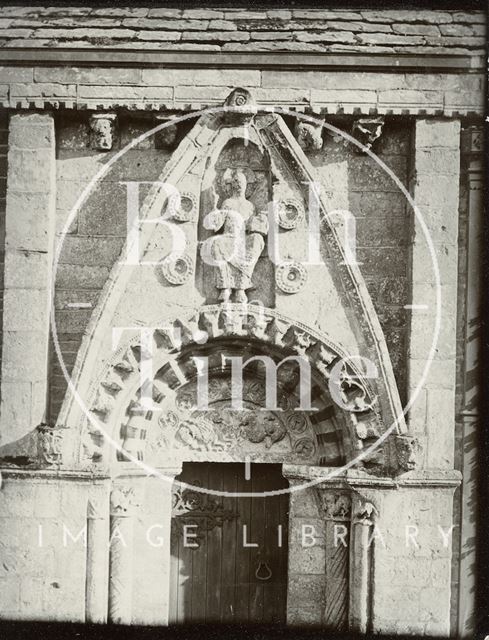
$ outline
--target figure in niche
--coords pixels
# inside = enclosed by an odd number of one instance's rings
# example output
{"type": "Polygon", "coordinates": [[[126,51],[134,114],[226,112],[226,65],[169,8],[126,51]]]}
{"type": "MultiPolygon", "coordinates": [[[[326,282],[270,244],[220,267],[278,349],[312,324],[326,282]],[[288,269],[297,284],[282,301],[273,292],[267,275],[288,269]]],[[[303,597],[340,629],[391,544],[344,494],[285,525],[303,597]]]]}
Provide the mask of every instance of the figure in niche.
{"type": "Polygon", "coordinates": [[[245,196],[247,183],[245,175],[239,170],[227,170],[224,175],[223,182],[228,197],[224,201],[221,208],[210,213],[206,220],[206,227],[212,231],[221,233],[212,236],[202,247],[202,257],[207,263],[217,266],[217,287],[220,291],[219,301],[228,302],[234,292],[234,302],[247,303],[247,290],[253,288],[252,276],[256,265],[265,245],[264,237],[268,234],[268,221],[266,215],[255,211],[255,207],[245,196]]]}

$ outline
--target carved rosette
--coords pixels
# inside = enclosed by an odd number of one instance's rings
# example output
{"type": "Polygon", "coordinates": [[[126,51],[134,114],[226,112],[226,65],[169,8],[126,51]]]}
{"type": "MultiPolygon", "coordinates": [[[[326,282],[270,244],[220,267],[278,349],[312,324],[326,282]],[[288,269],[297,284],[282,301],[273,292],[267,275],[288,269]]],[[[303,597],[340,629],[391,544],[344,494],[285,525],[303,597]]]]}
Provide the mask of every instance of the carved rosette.
{"type": "Polygon", "coordinates": [[[181,285],[188,281],[193,274],[194,268],[193,262],[189,255],[182,253],[171,253],[158,264],[164,277],[170,284],[177,285],[181,285]]]}
{"type": "Polygon", "coordinates": [[[300,201],[294,198],[288,198],[278,202],[276,208],[276,213],[277,221],[280,227],[286,230],[296,229],[303,221],[305,217],[304,207],[300,201]]]}
{"type": "Polygon", "coordinates": [[[180,193],[179,196],[175,195],[169,198],[168,205],[168,212],[171,218],[182,223],[193,221],[195,219],[197,210],[197,200],[196,195],[188,191],[180,193]]]}
{"type": "Polygon", "coordinates": [[[304,266],[298,262],[284,262],[277,266],[275,273],[276,286],[285,293],[290,294],[296,293],[302,289],[307,279],[307,272],[304,266]]]}

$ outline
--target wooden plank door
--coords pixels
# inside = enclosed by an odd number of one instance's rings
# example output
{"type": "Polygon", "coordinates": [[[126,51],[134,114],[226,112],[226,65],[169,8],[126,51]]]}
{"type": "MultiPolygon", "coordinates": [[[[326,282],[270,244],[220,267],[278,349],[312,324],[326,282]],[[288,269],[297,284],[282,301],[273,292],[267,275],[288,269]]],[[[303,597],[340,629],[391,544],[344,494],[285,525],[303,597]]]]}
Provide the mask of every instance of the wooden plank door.
{"type": "MultiPolygon", "coordinates": [[[[247,623],[284,623],[286,614],[288,514],[288,493],[265,497],[253,496],[249,497],[219,496],[177,487],[175,491],[175,507],[172,521],[171,562],[170,621],[174,623],[204,622],[247,623]],[[187,535],[185,544],[185,526],[187,535]]],[[[280,465],[251,464],[248,478],[244,464],[186,463],[178,480],[205,489],[222,491],[258,493],[286,488],[288,484],[281,475],[280,465]]]]}

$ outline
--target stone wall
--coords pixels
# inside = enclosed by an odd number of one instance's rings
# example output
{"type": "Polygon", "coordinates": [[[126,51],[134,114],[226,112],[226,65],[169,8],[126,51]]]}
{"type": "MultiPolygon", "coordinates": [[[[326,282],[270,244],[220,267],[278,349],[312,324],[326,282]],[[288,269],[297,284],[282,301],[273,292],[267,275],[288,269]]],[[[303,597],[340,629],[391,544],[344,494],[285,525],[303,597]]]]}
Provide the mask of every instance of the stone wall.
{"type": "Polygon", "coordinates": [[[0,494],[0,526],[2,533],[2,561],[0,565],[0,587],[2,595],[1,619],[47,620],[70,621],[83,621],[85,613],[85,579],[86,549],[83,536],[83,529],[86,525],[87,499],[87,485],[83,486],[76,478],[63,478],[37,474],[29,476],[14,474],[8,475],[3,471],[3,485],[0,494]]]}
{"type": "Polygon", "coordinates": [[[438,487],[430,492],[427,488],[429,481],[428,477],[425,486],[399,487],[376,494],[379,517],[375,520],[376,527],[371,534],[375,559],[375,581],[389,588],[374,589],[372,607],[373,633],[396,633],[448,637],[450,629],[449,620],[445,612],[449,609],[450,593],[450,572],[452,541],[452,511],[453,489],[438,487]]]}

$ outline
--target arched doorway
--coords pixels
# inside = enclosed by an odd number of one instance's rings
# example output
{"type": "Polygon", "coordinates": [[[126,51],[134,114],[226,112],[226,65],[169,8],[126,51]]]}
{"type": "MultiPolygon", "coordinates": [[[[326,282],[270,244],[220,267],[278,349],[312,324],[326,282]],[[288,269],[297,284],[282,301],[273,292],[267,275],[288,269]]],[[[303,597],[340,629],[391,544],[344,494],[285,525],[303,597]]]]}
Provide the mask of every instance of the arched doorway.
{"type": "Polygon", "coordinates": [[[286,617],[289,494],[285,491],[281,494],[264,497],[256,494],[288,488],[288,484],[281,474],[281,466],[275,464],[206,463],[184,463],[182,472],[176,479],[180,481],[173,489],[173,510],[171,542],[170,599],[170,623],[206,622],[245,623],[285,623],[286,617]],[[192,487],[230,493],[225,495],[196,491],[192,487]],[[231,494],[247,493],[255,495],[239,496],[231,494]],[[188,483],[189,487],[179,483],[188,483]]]}

